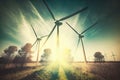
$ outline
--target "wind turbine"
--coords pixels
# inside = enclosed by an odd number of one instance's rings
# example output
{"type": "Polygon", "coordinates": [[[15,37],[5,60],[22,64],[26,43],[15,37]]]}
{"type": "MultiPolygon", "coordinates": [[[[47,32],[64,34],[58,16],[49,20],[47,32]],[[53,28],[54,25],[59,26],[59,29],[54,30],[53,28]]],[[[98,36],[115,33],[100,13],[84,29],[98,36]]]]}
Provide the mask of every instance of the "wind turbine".
{"type": "Polygon", "coordinates": [[[32,46],[33,47],[36,43],[37,48],[38,47],[37,51],[38,49],[37,53],[37,57],[36,62],[37,60],[36,65],[39,61],[38,62],[39,57],[39,52],[40,48],[39,50],[40,46],[40,42],[42,39],[43,38],[48,36],[49,35],[42,36],[39,38],[36,33],[32,25],[31,26],[33,31],[35,35],[36,39],[32,46]]]}
{"type": "Polygon", "coordinates": [[[112,51],[112,55],[114,62],[116,60],[115,57],[115,55],[112,51]]]}
{"type": "Polygon", "coordinates": [[[42,0],[49,12],[55,23],[54,27],[53,28],[49,34],[43,45],[44,46],[47,41],[57,26],[57,50],[59,53],[59,26],[63,25],[62,24],[61,20],[62,21],[65,20],[83,11],[87,9],[89,7],[86,7],[73,13],[73,14],[67,16],[59,19],[57,20],[49,7],[46,1],[44,0],[42,0]]]}
{"type": "Polygon", "coordinates": [[[78,37],[77,49],[81,40],[81,42],[83,50],[83,52],[85,63],[87,62],[85,50],[83,42],[83,39],[81,39],[85,36],[83,34],[89,30],[90,29],[98,23],[96,22],[89,27],[87,29],[80,33],[75,30],[68,22],[65,23],[77,34],[79,38],[78,37]]]}

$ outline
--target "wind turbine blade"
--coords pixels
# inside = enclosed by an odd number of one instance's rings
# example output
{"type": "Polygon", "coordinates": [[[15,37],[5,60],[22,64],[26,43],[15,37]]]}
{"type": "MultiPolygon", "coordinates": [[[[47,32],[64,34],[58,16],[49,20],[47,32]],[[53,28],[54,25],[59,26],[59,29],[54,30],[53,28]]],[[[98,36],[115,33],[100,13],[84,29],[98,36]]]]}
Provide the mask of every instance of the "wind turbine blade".
{"type": "Polygon", "coordinates": [[[32,47],[36,44],[37,40],[36,38],[36,40],[33,44],[32,47]]]}
{"type": "Polygon", "coordinates": [[[37,35],[32,25],[31,26],[33,31],[37,39],[37,35]]]}
{"type": "Polygon", "coordinates": [[[66,23],[73,31],[79,35],[79,34],[67,21],[66,23]]]}
{"type": "Polygon", "coordinates": [[[80,42],[80,37],[78,40],[76,51],[77,50],[80,42]]]}
{"type": "Polygon", "coordinates": [[[45,5],[47,8],[49,12],[54,20],[55,21],[56,20],[53,14],[46,1],[44,0],[42,0],[45,5]]]}
{"type": "Polygon", "coordinates": [[[93,27],[98,23],[96,22],[93,24],[81,33],[82,35],[84,33],[93,27]]]}
{"type": "Polygon", "coordinates": [[[39,37],[42,38],[49,36],[47,35],[45,35],[43,36],[39,37]]]}
{"type": "Polygon", "coordinates": [[[56,25],[55,25],[49,34],[47,38],[43,44],[42,47],[45,45],[48,40],[55,29],[56,27],[56,25]]]}
{"type": "Polygon", "coordinates": [[[77,11],[74,13],[68,16],[62,18],[57,21],[62,21],[71,17],[87,9],[89,7],[86,7],[82,9],[78,11],[77,11]]]}

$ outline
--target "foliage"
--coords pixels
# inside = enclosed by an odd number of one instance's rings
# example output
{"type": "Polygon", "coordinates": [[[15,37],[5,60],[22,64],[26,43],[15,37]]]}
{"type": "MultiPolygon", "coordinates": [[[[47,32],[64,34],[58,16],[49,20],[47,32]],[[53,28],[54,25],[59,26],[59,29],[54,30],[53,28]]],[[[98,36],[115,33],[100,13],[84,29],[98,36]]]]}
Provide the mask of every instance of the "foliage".
{"type": "Polygon", "coordinates": [[[52,52],[51,53],[51,49],[47,48],[48,49],[44,49],[44,52],[42,56],[41,57],[41,62],[46,62],[50,61],[50,56],[52,52]]]}
{"type": "Polygon", "coordinates": [[[8,48],[5,49],[2,57],[0,57],[0,63],[23,63],[21,64],[28,62],[32,61],[31,60],[32,55],[31,57],[32,50],[31,52],[32,44],[28,43],[27,43],[19,50],[18,50],[17,46],[13,46],[13,45],[8,47],[8,48]]]}
{"type": "Polygon", "coordinates": [[[101,52],[95,52],[94,56],[95,60],[95,62],[101,62],[105,61],[104,56],[104,54],[103,56],[101,52]]]}
{"type": "Polygon", "coordinates": [[[28,43],[26,43],[18,52],[21,56],[21,58],[22,62],[26,63],[24,62],[30,62],[31,60],[31,56],[32,58],[31,53],[32,55],[31,47],[32,49],[32,44],[28,43]]]}
{"type": "Polygon", "coordinates": [[[0,60],[1,63],[9,63],[13,61],[14,59],[14,55],[15,55],[17,51],[17,47],[15,46],[10,46],[4,50],[4,56],[1,57],[0,60]]]}

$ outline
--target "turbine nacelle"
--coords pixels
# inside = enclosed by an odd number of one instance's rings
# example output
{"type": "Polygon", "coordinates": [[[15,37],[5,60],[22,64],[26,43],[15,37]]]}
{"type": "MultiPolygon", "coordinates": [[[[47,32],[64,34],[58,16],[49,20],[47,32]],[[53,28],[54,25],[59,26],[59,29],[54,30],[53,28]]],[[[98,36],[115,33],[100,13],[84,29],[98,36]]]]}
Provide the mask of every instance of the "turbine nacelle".
{"type": "Polygon", "coordinates": [[[83,38],[85,36],[80,34],[79,33],[79,38],[83,38]]]}
{"type": "Polygon", "coordinates": [[[37,38],[37,40],[43,40],[41,38],[37,38]]]}
{"type": "Polygon", "coordinates": [[[54,23],[58,26],[61,26],[62,24],[62,22],[58,21],[57,21],[54,23]]]}

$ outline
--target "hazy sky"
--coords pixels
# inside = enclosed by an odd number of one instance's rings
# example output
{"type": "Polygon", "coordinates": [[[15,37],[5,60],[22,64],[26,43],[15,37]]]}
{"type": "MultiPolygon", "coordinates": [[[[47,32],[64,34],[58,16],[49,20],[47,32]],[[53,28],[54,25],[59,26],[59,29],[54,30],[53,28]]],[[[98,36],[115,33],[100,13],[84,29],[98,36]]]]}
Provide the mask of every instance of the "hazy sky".
{"type": "MultiPolygon", "coordinates": [[[[66,21],[71,25],[79,32],[81,32],[87,28],[98,20],[98,24],[85,33],[84,34],[84,42],[86,51],[87,59],[92,60],[93,58],[93,54],[98,51],[101,51],[105,56],[106,60],[113,60],[112,53],[115,54],[116,60],[120,60],[120,36],[119,38],[120,30],[120,1],[118,0],[46,0],[46,1],[50,7],[51,10],[56,18],[57,19],[59,19],[66,16],[71,14],[76,11],[81,9],[87,6],[89,8],[88,9],[75,16],[72,17],[64,21],[62,26],[60,26],[60,43],[61,47],[68,48],[72,49],[72,55],[77,56],[76,60],[77,59],[83,60],[83,55],[81,46],[81,42],[77,52],[75,54],[75,50],[77,43],[78,37],[65,23],[66,21]]],[[[54,26],[54,22],[49,13],[47,9],[43,3],[42,0],[1,0],[0,3],[0,53],[2,53],[4,49],[8,47],[10,45],[15,45],[19,47],[23,46],[26,42],[34,43],[35,39],[35,36],[31,28],[31,24],[34,27],[38,36],[42,36],[48,34],[54,26]]],[[[54,31],[52,35],[45,47],[51,47],[51,44],[53,49],[55,48],[55,43],[56,30],[54,31]]]]}

